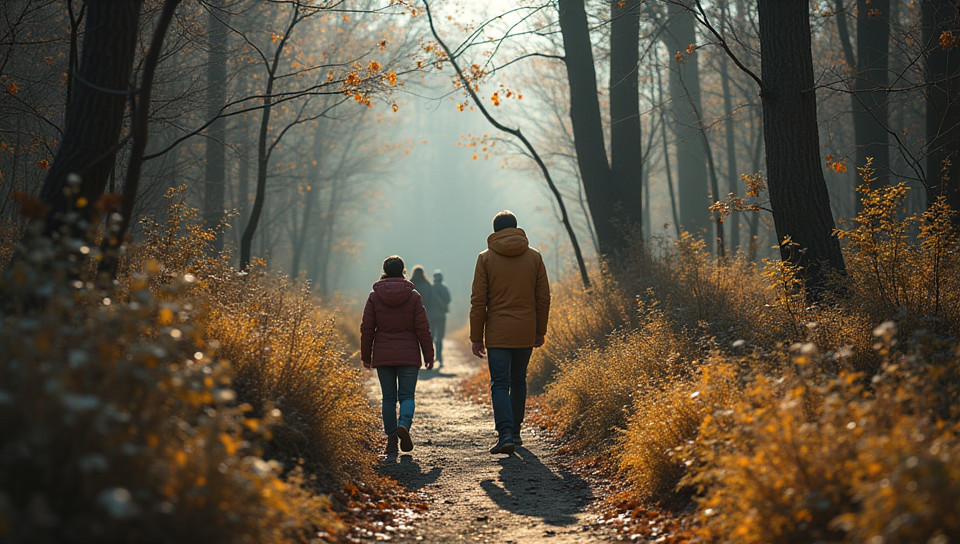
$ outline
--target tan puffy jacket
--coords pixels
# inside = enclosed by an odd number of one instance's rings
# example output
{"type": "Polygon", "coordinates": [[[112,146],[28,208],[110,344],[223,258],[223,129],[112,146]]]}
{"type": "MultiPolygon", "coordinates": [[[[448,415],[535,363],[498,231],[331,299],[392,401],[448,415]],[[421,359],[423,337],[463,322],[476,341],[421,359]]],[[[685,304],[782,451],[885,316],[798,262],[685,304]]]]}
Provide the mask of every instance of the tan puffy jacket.
{"type": "Polygon", "coordinates": [[[488,248],[479,254],[476,265],[472,289],[470,319],[470,337],[473,342],[485,342],[485,347],[504,348],[526,348],[534,346],[535,338],[546,334],[550,301],[549,285],[543,261],[539,252],[529,247],[528,240],[523,230],[518,228],[506,228],[492,234],[487,238],[488,248]]]}

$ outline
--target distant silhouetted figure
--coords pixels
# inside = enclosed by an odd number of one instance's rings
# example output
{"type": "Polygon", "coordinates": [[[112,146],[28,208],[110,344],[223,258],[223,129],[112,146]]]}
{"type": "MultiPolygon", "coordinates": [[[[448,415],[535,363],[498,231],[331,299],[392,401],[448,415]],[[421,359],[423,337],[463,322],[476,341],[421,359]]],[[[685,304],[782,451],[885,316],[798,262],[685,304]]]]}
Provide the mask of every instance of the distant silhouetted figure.
{"type": "Polygon", "coordinates": [[[433,368],[434,355],[428,320],[420,295],[415,289],[413,283],[404,279],[404,263],[400,257],[394,255],[384,260],[382,278],[375,283],[364,308],[361,326],[361,360],[365,368],[376,368],[382,392],[382,418],[385,432],[388,438],[386,450],[387,455],[396,453],[398,444],[403,451],[412,451],[413,445],[409,431],[411,427],[415,409],[415,392],[422,355],[428,370],[433,368]],[[396,411],[399,402],[399,419],[396,411]]]}
{"type": "Polygon", "coordinates": [[[517,219],[510,211],[501,211],[493,220],[493,233],[487,238],[488,248],[478,255],[472,287],[470,318],[470,336],[473,354],[482,358],[486,353],[491,377],[491,395],[498,440],[489,452],[509,454],[521,443],[520,432],[525,410],[527,367],[533,348],[544,345],[550,302],[550,290],[544,263],[539,252],[530,247],[524,231],[517,227],[517,219]]]}
{"type": "Polygon", "coordinates": [[[435,291],[434,287],[426,277],[424,269],[421,265],[416,265],[413,269],[410,280],[422,297],[423,303],[430,325],[432,331],[436,323],[440,320],[444,318],[443,306],[435,291]]]}
{"type": "Polygon", "coordinates": [[[433,272],[433,290],[439,305],[435,321],[431,321],[431,329],[433,336],[437,363],[442,363],[442,344],[445,334],[446,315],[449,311],[449,305],[451,298],[448,288],[443,283],[443,276],[441,271],[438,269],[433,272]]]}

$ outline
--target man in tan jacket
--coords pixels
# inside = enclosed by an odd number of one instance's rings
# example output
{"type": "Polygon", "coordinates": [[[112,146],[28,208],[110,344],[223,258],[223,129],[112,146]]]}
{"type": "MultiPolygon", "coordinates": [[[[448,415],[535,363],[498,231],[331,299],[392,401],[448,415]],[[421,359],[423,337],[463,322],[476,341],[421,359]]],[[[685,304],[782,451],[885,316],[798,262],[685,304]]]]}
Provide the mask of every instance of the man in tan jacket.
{"type": "Polygon", "coordinates": [[[539,252],[530,247],[524,231],[517,227],[517,219],[510,211],[501,211],[493,220],[493,233],[487,238],[488,248],[478,255],[472,287],[470,321],[470,336],[473,354],[479,357],[487,356],[491,379],[491,396],[498,439],[497,443],[490,449],[491,453],[512,454],[516,445],[521,445],[520,431],[525,409],[527,367],[533,348],[544,345],[550,302],[550,291],[544,263],[539,252]]]}

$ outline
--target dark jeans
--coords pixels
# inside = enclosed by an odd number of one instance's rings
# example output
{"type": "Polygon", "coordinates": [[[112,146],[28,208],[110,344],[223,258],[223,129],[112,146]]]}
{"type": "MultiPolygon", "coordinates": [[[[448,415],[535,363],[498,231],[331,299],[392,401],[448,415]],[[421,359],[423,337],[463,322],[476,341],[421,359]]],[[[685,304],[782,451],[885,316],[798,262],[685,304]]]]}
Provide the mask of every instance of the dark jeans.
{"type": "Polygon", "coordinates": [[[382,391],[382,417],[385,434],[390,435],[396,433],[398,424],[410,429],[414,415],[415,407],[415,391],[418,378],[419,367],[409,366],[388,366],[376,368],[382,391]],[[399,402],[399,421],[397,412],[399,402]]]}
{"type": "Polygon", "coordinates": [[[533,348],[487,348],[487,356],[491,379],[491,395],[496,429],[500,435],[519,432],[524,417],[526,394],[526,372],[533,348]]]}
{"type": "Polygon", "coordinates": [[[431,324],[431,330],[433,339],[435,346],[435,360],[438,362],[442,362],[442,344],[445,334],[445,316],[434,320],[431,324]]]}

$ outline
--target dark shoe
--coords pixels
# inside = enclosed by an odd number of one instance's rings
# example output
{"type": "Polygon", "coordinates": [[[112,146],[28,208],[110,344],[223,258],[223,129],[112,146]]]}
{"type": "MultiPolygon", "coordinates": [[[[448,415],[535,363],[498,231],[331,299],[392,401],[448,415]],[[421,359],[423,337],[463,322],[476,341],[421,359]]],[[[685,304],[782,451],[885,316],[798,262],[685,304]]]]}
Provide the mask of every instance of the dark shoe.
{"type": "Polygon", "coordinates": [[[515,445],[511,435],[507,434],[499,438],[497,443],[488,451],[492,454],[504,454],[509,455],[514,453],[515,445]]]}
{"type": "Polygon", "coordinates": [[[402,426],[398,426],[396,434],[399,439],[400,449],[405,452],[413,451],[414,446],[407,428],[401,425],[402,426]]]}
{"type": "Polygon", "coordinates": [[[398,453],[398,438],[396,434],[392,434],[387,436],[387,443],[385,451],[385,454],[389,455],[398,453]]]}
{"type": "Polygon", "coordinates": [[[512,440],[515,446],[521,446],[523,445],[523,441],[520,435],[520,431],[515,431],[513,435],[512,436],[512,440]]]}

